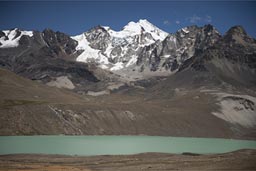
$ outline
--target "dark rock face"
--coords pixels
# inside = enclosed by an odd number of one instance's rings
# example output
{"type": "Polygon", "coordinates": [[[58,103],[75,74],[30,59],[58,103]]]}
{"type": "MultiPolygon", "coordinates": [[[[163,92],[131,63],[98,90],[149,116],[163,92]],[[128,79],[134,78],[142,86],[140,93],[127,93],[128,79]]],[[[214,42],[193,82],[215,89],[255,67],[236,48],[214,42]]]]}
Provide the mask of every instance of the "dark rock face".
{"type": "Polygon", "coordinates": [[[254,39],[247,35],[244,29],[240,26],[235,26],[230,29],[223,37],[219,37],[216,42],[209,46],[206,45],[207,49],[199,48],[197,53],[193,56],[192,60],[185,62],[181,68],[184,69],[190,67],[198,71],[208,71],[215,74],[219,79],[224,80],[230,83],[234,84],[251,85],[255,85],[256,81],[256,44],[254,39]]]}
{"type": "Polygon", "coordinates": [[[1,31],[0,32],[0,38],[5,36],[5,33],[1,31]]]}
{"type": "Polygon", "coordinates": [[[247,34],[244,28],[240,25],[236,26],[234,26],[229,29],[225,35],[227,36],[228,35],[232,36],[233,35],[246,36],[247,34]]]}
{"type": "MultiPolygon", "coordinates": [[[[22,76],[33,80],[37,80],[46,83],[52,81],[61,76],[65,76],[75,85],[88,85],[95,82],[99,81],[89,69],[87,64],[70,61],[73,57],[72,54],[76,51],[77,41],[73,40],[67,35],[63,33],[59,32],[55,32],[49,29],[45,29],[42,33],[35,31],[31,37],[24,35],[20,38],[18,47],[10,48],[0,48],[0,66],[8,69],[22,76]]],[[[17,31],[16,36],[20,35],[20,31],[17,31]]],[[[0,35],[5,36],[2,31],[0,35]]]]}
{"type": "Polygon", "coordinates": [[[180,30],[174,34],[169,34],[163,42],[156,42],[156,43],[146,47],[141,50],[137,64],[139,66],[142,62],[144,66],[145,65],[150,66],[150,70],[153,71],[163,68],[168,71],[173,71],[178,70],[179,66],[184,65],[185,62],[195,55],[200,51],[203,51],[208,48],[214,45],[221,37],[217,30],[211,25],[207,25],[203,27],[192,26],[184,28],[180,30]]]}
{"type": "Polygon", "coordinates": [[[44,40],[51,49],[58,55],[61,53],[65,53],[69,55],[75,52],[75,47],[79,44],[74,40],[72,39],[67,35],[58,31],[56,32],[55,32],[50,29],[45,29],[43,32],[43,38],[44,40]]]}
{"type": "Polygon", "coordinates": [[[16,34],[14,38],[12,39],[15,39],[21,35],[21,31],[20,30],[16,30],[16,34]]]}
{"type": "Polygon", "coordinates": [[[86,31],[85,35],[87,39],[90,43],[90,45],[92,48],[100,50],[105,51],[110,41],[110,36],[106,30],[102,27],[100,26],[96,26],[98,27],[93,28],[87,32],[86,31]]]}
{"type": "Polygon", "coordinates": [[[29,36],[24,35],[20,38],[19,42],[21,46],[28,46],[30,44],[30,40],[29,36]]]}

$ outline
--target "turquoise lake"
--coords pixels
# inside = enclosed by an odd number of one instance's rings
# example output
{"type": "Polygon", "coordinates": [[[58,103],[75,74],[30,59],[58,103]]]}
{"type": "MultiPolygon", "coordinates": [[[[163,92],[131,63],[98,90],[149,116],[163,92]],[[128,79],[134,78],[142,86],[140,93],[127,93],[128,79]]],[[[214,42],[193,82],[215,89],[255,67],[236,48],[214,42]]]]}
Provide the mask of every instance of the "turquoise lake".
{"type": "Polygon", "coordinates": [[[32,153],[49,154],[85,155],[107,155],[128,154],[132,154],[148,152],[178,153],[188,152],[204,154],[211,153],[222,153],[242,149],[256,149],[256,141],[226,139],[208,138],[192,138],[172,137],[150,136],[0,136],[0,154],[32,153]]]}

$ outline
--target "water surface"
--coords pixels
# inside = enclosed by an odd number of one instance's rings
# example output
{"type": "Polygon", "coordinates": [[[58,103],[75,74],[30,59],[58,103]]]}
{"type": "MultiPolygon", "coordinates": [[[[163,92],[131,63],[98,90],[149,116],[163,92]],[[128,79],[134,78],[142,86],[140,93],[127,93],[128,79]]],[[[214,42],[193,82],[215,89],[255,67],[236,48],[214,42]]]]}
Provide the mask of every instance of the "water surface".
{"type": "Polygon", "coordinates": [[[188,152],[204,154],[209,153],[223,153],[241,149],[256,149],[256,141],[240,140],[209,138],[190,138],[172,137],[150,136],[0,136],[0,154],[30,153],[51,154],[83,155],[104,155],[127,154],[132,154],[148,152],[178,153],[188,152]]]}

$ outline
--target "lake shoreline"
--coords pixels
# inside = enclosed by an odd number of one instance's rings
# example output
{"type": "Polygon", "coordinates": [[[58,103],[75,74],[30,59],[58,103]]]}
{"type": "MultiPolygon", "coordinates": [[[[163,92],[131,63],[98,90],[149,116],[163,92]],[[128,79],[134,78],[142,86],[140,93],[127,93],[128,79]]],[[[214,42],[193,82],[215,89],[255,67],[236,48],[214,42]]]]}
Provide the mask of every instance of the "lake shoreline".
{"type": "Polygon", "coordinates": [[[4,170],[12,171],[16,170],[23,171],[35,171],[44,170],[55,171],[60,170],[79,171],[92,171],[96,170],[113,171],[127,171],[131,170],[135,171],[140,170],[175,170],[179,169],[184,170],[256,170],[256,150],[244,149],[228,153],[218,154],[212,154],[196,155],[188,153],[184,154],[149,153],[145,153],[132,155],[112,155],[90,156],[80,156],[58,155],[27,154],[0,155],[0,171],[6,171],[4,170]]]}

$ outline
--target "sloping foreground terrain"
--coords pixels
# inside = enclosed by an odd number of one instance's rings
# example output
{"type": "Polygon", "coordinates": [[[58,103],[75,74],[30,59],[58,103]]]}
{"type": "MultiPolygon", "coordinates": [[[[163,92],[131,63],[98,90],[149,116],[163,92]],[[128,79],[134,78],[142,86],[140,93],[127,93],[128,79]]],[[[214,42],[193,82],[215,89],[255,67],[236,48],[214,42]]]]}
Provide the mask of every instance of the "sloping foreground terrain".
{"type": "Polygon", "coordinates": [[[202,155],[188,154],[180,155],[153,153],[148,153],[124,156],[103,156],[85,157],[71,156],[49,155],[4,155],[0,156],[0,171],[12,171],[16,170],[23,171],[38,171],[44,170],[55,171],[59,170],[66,171],[113,171],[133,171],[150,170],[154,171],[173,170],[191,170],[195,171],[220,170],[236,170],[251,171],[256,170],[256,150],[242,150],[224,154],[202,155]]]}
{"type": "MultiPolygon", "coordinates": [[[[254,114],[256,99],[248,95],[225,93],[220,89],[213,90],[206,87],[201,87],[190,89],[185,87],[175,88],[170,86],[162,91],[160,91],[170,80],[168,79],[162,80],[155,86],[146,89],[140,88],[135,88],[141,86],[133,86],[108,95],[94,97],[86,95],[80,95],[66,90],[51,87],[20,77],[9,71],[0,69],[0,122],[0,135],[36,135],[40,134],[47,135],[55,134],[82,135],[157,135],[193,137],[215,137],[230,138],[255,139],[255,119],[254,114]],[[233,117],[228,111],[232,111],[236,112],[233,117]]],[[[234,89],[230,92],[234,93],[234,89]]]]}

